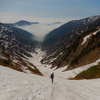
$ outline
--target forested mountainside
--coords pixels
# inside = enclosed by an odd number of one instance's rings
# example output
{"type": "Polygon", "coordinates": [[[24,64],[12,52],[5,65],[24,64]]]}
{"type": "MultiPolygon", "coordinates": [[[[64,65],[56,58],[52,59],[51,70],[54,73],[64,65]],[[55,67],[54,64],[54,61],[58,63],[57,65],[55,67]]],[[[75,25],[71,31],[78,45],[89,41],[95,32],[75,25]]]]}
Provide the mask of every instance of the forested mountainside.
{"type": "Polygon", "coordinates": [[[0,64],[3,65],[7,66],[20,71],[24,71],[24,72],[28,70],[32,71],[33,68],[33,74],[35,70],[36,73],[36,69],[38,73],[39,72],[37,68],[32,64],[27,61],[27,57],[32,57],[30,53],[30,52],[34,52],[36,45],[37,47],[36,43],[27,38],[17,31],[12,28],[13,27],[8,27],[8,26],[2,23],[0,23],[0,64]]]}
{"type": "Polygon", "coordinates": [[[42,49],[46,51],[48,53],[46,54],[50,54],[56,52],[57,52],[61,49],[63,45],[67,46],[71,43],[81,34],[85,31],[87,30],[85,26],[89,24],[94,22],[95,21],[99,18],[100,18],[100,16],[92,16],[94,17],[90,17],[79,20],[74,20],[67,23],[52,31],[48,34],[46,35],[44,41],[40,44],[42,45],[42,49]],[[81,28],[82,27],[84,28],[81,28]]]}
{"type": "MultiPolygon", "coordinates": [[[[40,61],[43,63],[48,63],[52,64],[52,68],[56,66],[57,66],[57,68],[63,67],[64,66],[69,65],[67,69],[66,70],[72,69],[83,65],[91,63],[99,59],[100,59],[100,18],[95,21],[89,24],[79,28],[73,31],[69,32],[65,34],[64,33],[62,40],[59,36],[59,41],[54,44],[55,48],[56,46],[59,51],[60,49],[60,52],[54,52],[54,53],[50,55],[45,57],[45,58],[40,61]],[[86,41],[84,40],[87,39],[86,41]]],[[[53,45],[51,48],[52,49],[54,49],[53,45]]]]}

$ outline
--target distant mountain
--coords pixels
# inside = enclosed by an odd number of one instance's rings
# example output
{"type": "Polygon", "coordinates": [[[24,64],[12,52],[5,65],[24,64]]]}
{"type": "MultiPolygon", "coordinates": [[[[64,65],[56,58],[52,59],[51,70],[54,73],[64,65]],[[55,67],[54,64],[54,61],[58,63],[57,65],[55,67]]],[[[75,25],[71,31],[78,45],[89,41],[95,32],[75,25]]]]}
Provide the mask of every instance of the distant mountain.
{"type": "Polygon", "coordinates": [[[27,57],[32,57],[32,55],[30,53],[34,52],[36,47],[37,47],[37,46],[36,42],[33,41],[23,35],[17,31],[12,27],[8,27],[8,26],[2,23],[0,23],[0,64],[3,65],[10,67],[17,70],[26,72],[29,71],[33,73],[38,72],[36,73],[40,73],[36,67],[32,64],[27,61],[27,57]]]}
{"type": "Polygon", "coordinates": [[[42,45],[42,49],[47,51],[47,53],[51,53],[50,54],[56,51],[59,51],[59,48],[63,47],[61,46],[65,44],[64,42],[66,42],[68,47],[69,43],[72,43],[73,39],[73,38],[77,38],[77,36],[78,36],[82,33],[83,33],[85,29],[84,28],[81,30],[78,29],[82,27],[83,27],[91,23],[92,23],[99,18],[100,18],[100,16],[92,16],[94,17],[90,17],[79,20],[74,20],[67,23],[52,31],[48,34],[46,35],[44,41],[40,44],[42,45]],[[67,39],[66,40],[66,41],[63,40],[67,39]]]}
{"type": "MultiPolygon", "coordinates": [[[[59,68],[64,66],[69,65],[67,70],[82,66],[83,65],[84,65],[94,62],[99,59],[100,59],[100,49],[99,51],[100,47],[100,40],[99,42],[100,36],[100,18],[98,18],[98,19],[88,24],[71,31],[70,31],[65,34],[59,36],[57,39],[57,36],[55,41],[51,40],[51,42],[47,40],[47,44],[43,45],[44,47],[46,49],[43,50],[47,50],[47,54],[45,58],[40,61],[43,63],[48,63],[52,65],[52,68],[55,67],[59,68]],[[47,47],[45,47],[45,46],[49,46],[47,47]],[[51,55],[50,53],[51,51],[51,55]]],[[[44,42],[46,43],[46,41],[44,42]]]]}
{"type": "Polygon", "coordinates": [[[49,25],[60,24],[62,23],[60,22],[56,22],[48,24],[49,25]]]}
{"type": "Polygon", "coordinates": [[[31,22],[26,21],[22,20],[20,21],[15,23],[15,25],[21,26],[26,25],[31,25],[31,22]]]}
{"type": "Polygon", "coordinates": [[[30,22],[33,24],[39,24],[39,22],[30,22]]]}
{"type": "Polygon", "coordinates": [[[19,26],[29,25],[36,24],[40,24],[37,22],[31,22],[23,20],[19,21],[13,24],[19,26]]]}

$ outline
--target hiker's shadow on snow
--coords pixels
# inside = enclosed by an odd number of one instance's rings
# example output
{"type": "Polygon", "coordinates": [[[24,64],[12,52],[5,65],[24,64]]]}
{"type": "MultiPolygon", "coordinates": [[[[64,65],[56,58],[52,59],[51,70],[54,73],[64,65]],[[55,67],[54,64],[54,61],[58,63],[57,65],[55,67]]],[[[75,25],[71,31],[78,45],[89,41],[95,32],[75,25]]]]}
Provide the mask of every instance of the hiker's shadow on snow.
{"type": "Polygon", "coordinates": [[[55,96],[54,97],[55,88],[55,84],[53,82],[51,90],[51,100],[54,100],[55,96]]]}

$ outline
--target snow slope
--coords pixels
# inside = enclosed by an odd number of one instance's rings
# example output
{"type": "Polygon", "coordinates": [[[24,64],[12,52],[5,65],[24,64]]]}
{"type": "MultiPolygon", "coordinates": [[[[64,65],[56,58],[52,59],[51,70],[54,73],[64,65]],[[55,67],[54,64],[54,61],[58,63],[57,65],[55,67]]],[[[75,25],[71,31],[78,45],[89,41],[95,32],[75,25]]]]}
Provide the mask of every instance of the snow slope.
{"type": "Polygon", "coordinates": [[[29,61],[35,63],[35,64],[43,74],[45,76],[40,76],[32,74],[28,74],[16,71],[12,69],[2,66],[0,66],[0,100],[100,100],[100,79],[86,80],[69,80],[66,78],[73,77],[78,73],[83,70],[84,70],[94,64],[97,64],[100,60],[90,65],[83,66],[82,68],[78,68],[74,70],[63,72],[62,71],[68,67],[66,66],[63,68],[57,69],[59,70],[50,69],[50,66],[46,65],[43,65],[39,63],[40,60],[44,54],[38,47],[36,55],[34,52],[33,57],[34,58],[30,58],[29,61]],[[49,77],[52,72],[56,73],[55,74],[55,77],[54,82],[52,85],[51,80],[49,77]],[[44,67],[45,66],[47,67],[44,67]]]}
{"type": "Polygon", "coordinates": [[[33,75],[31,74],[27,74],[20,72],[14,70],[6,67],[0,66],[0,100],[99,100],[100,98],[100,79],[88,80],[79,80],[81,81],[73,80],[69,80],[57,77],[55,77],[55,81],[52,85],[50,78],[43,76],[45,77],[33,75]]]}
{"type": "Polygon", "coordinates": [[[51,65],[49,65],[41,64],[40,61],[45,55],[45,52],[41,51],[41,48],[36,48],[35,52],[36,50],[36,53],[34,53],[30,54],[34,57],[30,58],[28,58],[29,60],[29,62],[33,63],[42,73],[45,77],[49,77],[49,76],[52,72],[56,73],[54,74],[58,76],[56,77],[65,78],[63,79],[69,78],[73,78],[74,77],[81,72],[93,66],[93,65],[97,65],[98,63],[99,61],[100,63],[100,59],[99,58],[96,62],[89,64],[86,65],[72,70],[66,71],[63,70],[67,69],[68,66],[63,67],[56,70],[55,71],[56,67],[52,69],[51,70],[51,65]]]}

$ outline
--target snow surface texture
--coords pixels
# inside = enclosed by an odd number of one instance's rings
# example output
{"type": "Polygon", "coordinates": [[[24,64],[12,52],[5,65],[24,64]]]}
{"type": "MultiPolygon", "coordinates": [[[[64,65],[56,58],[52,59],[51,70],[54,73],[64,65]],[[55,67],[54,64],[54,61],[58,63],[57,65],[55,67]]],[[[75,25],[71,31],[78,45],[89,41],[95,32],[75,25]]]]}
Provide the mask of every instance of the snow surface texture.
{"type": "Polygon", "coordinates": [[[63,68],[57,69],[59,70],[50,69],[50,66],[40,64],[40,60],[44,54],[44,52],[42,52],[38,47],[36,54],[32,54],[34,58],[30,58],[29,61],[35,64],[39,70],[43,73],[44,76],[40,76],[32,74],[28,74],[16,71],[12,69],[2,66],[0,66],[0,100],[100,100],[100,79],[84,80],[69,80],[66,78],[72,77],[76,76],[75,75],[83,70],[85,70],[93,65],[98,64],[99,60],[92,64],[84,66],[80,68],[75,69],[70,71],[62,72],[63,70],[67,68],[67,66],[66,66],[63,68]],[[55,74],[54,83],[52,84],[51,80],[49,77],[52,72],[55,74]]]}

